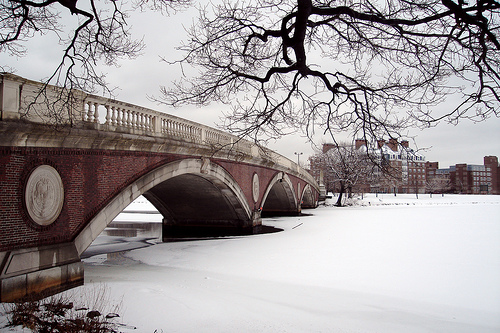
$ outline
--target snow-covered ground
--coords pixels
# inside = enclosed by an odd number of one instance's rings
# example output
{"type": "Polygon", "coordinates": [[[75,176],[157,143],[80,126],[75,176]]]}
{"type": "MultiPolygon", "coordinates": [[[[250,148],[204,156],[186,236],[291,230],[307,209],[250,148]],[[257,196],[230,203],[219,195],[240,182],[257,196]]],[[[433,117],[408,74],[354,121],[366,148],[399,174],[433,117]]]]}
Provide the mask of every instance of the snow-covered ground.
{"type": "MultiPolygon", "coordinates": [[[[109,288],[113,302],[122,302],[121,322],[137,327],[136,332],[399,332],[500,332],[500,196],[479,196],[427,195],[413,196],[367,195],[356,207],[334,208],[335,197],[324,206],[304,212],[310,216],[265,219],[263,224],[285,229],[281,232],[249,236],[162,243],[111,256],[98,255],[85,259],[85,286],[77,289],[81,293],[104,284],[109,288]]],[[[128,211],[149,210],[145,203],[135,202],[128,211]]],[[[121,215],[117,220],[133,220],[134,213],[121,215]]],[[[112,237],[103,236],[95,246],[112,241],[112,237]]],[[[139,235],[129,241],[153,242],[139,235]]],[[[156,214],[143,214],[145,219],[159,219],[156,214]]]]}

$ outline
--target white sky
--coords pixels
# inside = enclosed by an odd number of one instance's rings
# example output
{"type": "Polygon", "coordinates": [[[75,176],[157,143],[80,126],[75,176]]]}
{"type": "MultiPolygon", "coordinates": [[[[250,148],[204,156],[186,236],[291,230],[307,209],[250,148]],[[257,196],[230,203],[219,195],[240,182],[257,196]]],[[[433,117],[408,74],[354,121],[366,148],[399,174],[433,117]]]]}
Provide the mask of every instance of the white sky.
{"type": "MultiPolygon", "coordinates": [[[[223,111],[227,111],[227,106],[212,105],[204,108],[186,107],[175,109],[151,102],[147,96],[159,95],[159,86],[169,84],[182,74],[177,66],[171,66],[160,61],[160,55],[174,61],[182,55],[175,49],[185,35],[183,25],[188,27],[196,17],[196,11],[192,9],[167,17],[163,17],[157,13],[145,12],[135,12],[129,21],[136,38],[144,38],[146,49],[141,57],[133,60],[121,61],[119,68],[102,68],[108,73],[107,78],[109,84],[120,87],[116,92],[116,99],[169,113],[211,126],[216,126],[223,111]]],[[[438,161],[441,168],[459,163],[482,164],[484,156],[491,155],[500,156],[500,118],[491,118],[484,122],[475,124],[466,120],[455,126],[443,123],[434,128],[423,130],[410,130],[410,134],[415,136],[415,142],[410,142],[413,149],[417,143],[419,149],[426,149],[423,153],[429,161],[438,161]]],[[[0,53],[0,65],[8,65],[16,69],[15,74],[34,80],[40,80],[51,74],[60,60],[60,47],[46,36],[31,39],[27,56],[17,59],[4,53],[0,53]]],[[[277,142],[271,142],[268,147],[295,161],[298,159],[294,152],[304,153],[300,157],[301,163],[314,153],[310,143],[299,135],[285,137],[277,142]]],[[[328,138],[318,137],[316,144],[328,142],[328,138]]],[[[352,138],[345,137],[346,142],[352,138]]]]}

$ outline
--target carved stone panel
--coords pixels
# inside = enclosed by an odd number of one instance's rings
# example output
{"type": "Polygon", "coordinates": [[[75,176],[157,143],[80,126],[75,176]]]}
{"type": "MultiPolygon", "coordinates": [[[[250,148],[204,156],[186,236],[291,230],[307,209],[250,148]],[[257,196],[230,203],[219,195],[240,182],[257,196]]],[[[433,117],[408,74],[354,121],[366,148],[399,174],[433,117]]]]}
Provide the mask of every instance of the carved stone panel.
{"type": "Polygon", "coordinates": [[[252,185],[252,190],[253,198],[254,202],[257,202],[259,198],[260,190],[259,178],[257,174],[255,173],[253,174],[252,185]]]}
{"type": "Polygon", "coordinates": [[[30,175],[26,184],[25,193],[25,202],[28,213],[32,220],[36,223],[43,226],[49,225],[55,221],[61,212],[64,200],[64,190],[61,178],[56,169],[48,165],[40,165],[30,175]]]}

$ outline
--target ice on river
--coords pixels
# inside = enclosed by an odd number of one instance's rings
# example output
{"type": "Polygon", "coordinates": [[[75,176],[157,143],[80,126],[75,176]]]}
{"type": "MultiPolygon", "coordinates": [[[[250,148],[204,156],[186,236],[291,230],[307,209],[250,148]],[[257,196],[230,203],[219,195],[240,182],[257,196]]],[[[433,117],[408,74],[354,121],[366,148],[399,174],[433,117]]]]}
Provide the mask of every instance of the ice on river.
{"type": "Polygon", "coordinates": [[[96,259],[85,266],[86,288],[103,281],[108,285],[116,299],[123,299],[123,320],[142,332],[318,332],[500,332],[500,196],[492,196],[414,196],[392,195],[366,196],[357,206],[342,208],[327,206],[308,211],[310,216],[265,219],[264,224],[284,229],[278,233],[183,242],[164,243],[126,253],[127,261],[104,265],[96,259]]]}
{"type": "Polygon", "coordinates": [[[306,211],[307,216],[266,219],[262,222],[285,230],[281,232],[249,236],[165,243],[129,251],[115,260],[106,260],[105,254],[85,259],[85,286],[78,289],[83,291],[103,283],[107,285],[115,301],[122,301],[122,321],[137,328],[138,332],[268,332],[491,332],[500,332],[500,196],[422,196],[387,195],[367,195],[357,206],[340,208],[329,205],[306,211]]]}

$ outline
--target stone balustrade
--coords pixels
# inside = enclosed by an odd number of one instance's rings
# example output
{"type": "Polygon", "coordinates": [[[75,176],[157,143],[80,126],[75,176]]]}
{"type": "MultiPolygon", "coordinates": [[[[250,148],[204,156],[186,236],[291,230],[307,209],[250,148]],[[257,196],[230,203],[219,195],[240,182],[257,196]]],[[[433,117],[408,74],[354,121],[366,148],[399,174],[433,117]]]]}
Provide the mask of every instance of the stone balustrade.
{"type": "Polygon", "coordinates": [[[146,135],[163,136],[189,141],[195,143],[219,146],[223,147],[229,145],[236,144],[249,153],[251,145],[247,141],[245,145],[238,137],[219,130],[164,113],[134,105],[87,94],[84,101],[84,109],[82,113],[81,121],[84,123],[96,124],[100,130],[123,132],[146,135]]]}

